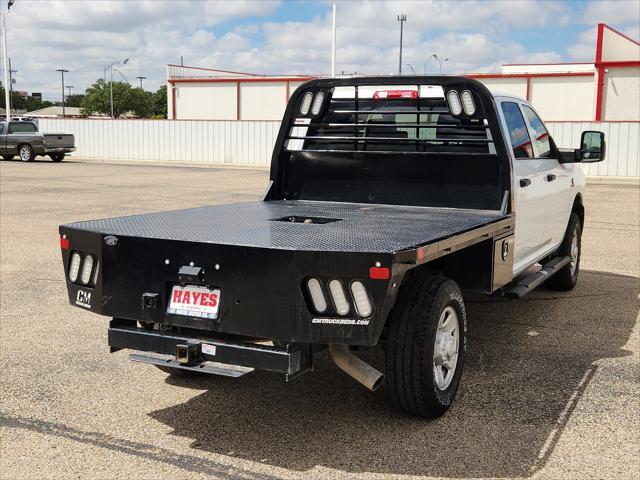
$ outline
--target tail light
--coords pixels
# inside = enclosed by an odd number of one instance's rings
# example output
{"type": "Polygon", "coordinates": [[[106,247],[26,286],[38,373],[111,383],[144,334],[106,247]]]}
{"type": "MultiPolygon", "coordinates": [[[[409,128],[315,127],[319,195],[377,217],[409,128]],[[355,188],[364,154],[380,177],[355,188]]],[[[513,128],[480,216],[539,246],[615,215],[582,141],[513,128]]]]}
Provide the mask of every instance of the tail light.
{"type": "Polygon", "coordinates": [[[473,98],[473,96],[469,90],[464,90],[460,96],[462,103],[463,108],[466,115],[471,116],[475,114],[476,110],[475,104],[473,98]]]}
{"type": "Polygon", "coordinates": [[[82,258],[78,252],[74,252],[71,257],[68,274],[69,280],[75,283],[78,278],[82,258]]]}
{"type": "Polygon", "coordinates": [[[374,91],[373,99],[418,99],[418,90],[380,90],[375,92],[374,91]]]}
{"type": "Polygon", "coordinates": [[[450,111],[452,115],[457,116],[462,113],[463,109],[458,92],[454,90],[450,90],[447,95],[448,102],[450,111]]]}
{"type": "Polygon", "coordinates": [[[315,309],[319,313],[324,313],[327,308],[327,303],[319,280],[315,278],[308,279],[307,285],[308,291],[315,309]]]}
{"type": "Polygon", "coordinates": [[[357,280],[351,283],[351,291],[356,309],[359,316],[364,317],[369,317],[372,312],[372,306],[364,284],[357,280]]]}
{"type": "Polygon", "coordinates": [[[329,282],[329,288],[334,305],[338,314],[343,316],[348,314],[350,309],[349,303],[347,300],[341,280],[334,279],[329,282]]]}

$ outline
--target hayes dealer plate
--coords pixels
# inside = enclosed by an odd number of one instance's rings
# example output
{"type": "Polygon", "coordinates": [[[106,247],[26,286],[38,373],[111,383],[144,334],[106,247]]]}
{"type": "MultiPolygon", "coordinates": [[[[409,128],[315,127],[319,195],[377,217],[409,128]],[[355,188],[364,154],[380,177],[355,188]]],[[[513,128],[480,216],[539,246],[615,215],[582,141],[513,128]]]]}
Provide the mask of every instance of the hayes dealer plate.
{"type": "Polygon", "coordinates": [[[187,285],[185,286],[175,285],[172,290],[167,309],[167,313],[201,318],[216,319],[218,315],[220,299],[220,289],[210,289],[206,287],[187,285]]]}

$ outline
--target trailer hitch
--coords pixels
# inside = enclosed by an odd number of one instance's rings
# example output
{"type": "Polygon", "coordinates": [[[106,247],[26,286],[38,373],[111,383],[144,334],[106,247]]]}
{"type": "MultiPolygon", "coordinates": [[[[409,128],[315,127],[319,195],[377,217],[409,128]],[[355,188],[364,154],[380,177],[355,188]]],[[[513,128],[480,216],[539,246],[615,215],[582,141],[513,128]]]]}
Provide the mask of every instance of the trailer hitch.
{"type": "Polygon", "coordinates": [[[201,363],[202,359],[200,353],[200,342],[190,341],[185,344],[176,344],[176,361],[183,365],[194,365],[198,363],[201,363]]]}

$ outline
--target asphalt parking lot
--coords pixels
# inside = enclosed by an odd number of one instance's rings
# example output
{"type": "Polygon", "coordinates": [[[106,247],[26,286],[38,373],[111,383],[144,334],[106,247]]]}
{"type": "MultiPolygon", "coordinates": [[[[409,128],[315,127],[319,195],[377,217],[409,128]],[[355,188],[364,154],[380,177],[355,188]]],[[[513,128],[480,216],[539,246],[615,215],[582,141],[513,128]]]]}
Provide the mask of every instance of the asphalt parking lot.
{"type": "Polygon", "coordinates": [[[31,163],[0,162],[0,477],[4,479],[41,478],[146,479],[249,478],[396,478],[404,475],[443,478],[638,478],[640,474],[640,331],[638,325],[640,281],[640,189],[633,186],[590,185],[586,195],[587,212],[580,280],[575,290],[564,294],[541,289],[518,303],[486,297],[468,297],[470,354],[455,406],[439,421],[419,421],[394,413],[384,387],[372,394],[362,388],[322,356],[315,371],[287,385],[278,375],[257,371],[238,379],[216,378],[178,380],[152,367],[128,362],[126,352],[108,353],[106,336],[107,320],[68,305],[59,249],[57,225],[71,221],[257,199],[267,184],[266,170],[170,167],[71,162],[56,164],[44,160],[31,163]]]}

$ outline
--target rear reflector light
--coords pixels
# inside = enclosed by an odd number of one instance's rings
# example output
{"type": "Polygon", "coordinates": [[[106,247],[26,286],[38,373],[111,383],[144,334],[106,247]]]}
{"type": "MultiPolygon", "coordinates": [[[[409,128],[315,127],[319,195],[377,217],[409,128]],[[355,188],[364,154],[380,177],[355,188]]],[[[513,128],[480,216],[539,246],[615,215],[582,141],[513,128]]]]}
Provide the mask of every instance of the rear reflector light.
{"type": "Polygon", "coordinates": [[[448,92],[447,97],[448,102],[450,111],[452,115],[457,116],[461,114],[463,110],[463,108],[457,91],[453,90],[448,92]]]}
{"type": "Polygon", "coordinates": [[[471,116],[475,114],[476,110],[475,104],[471,92],[465,89],[460,96],[465,114],[471,116]]]}
{"type": "Polygon", "coordinates": [[[325,299],[320,282],[316,278],[312,278],[307,282],[307,286],[314,308],[318,313],[322,313],[326,311],[327,307],[326,299],[325,299]]]}
{"type": "Polygon", "coordinates": [[[381,90],[375,92],[372,99],[414,99],[418,98],[418,90],[381,90]]]}
{"type": "Polygon", "coordinates": [[[385,267],[371,267],[369,270],[369,275],[371,279],[380,280],[386,280],[390,278],[390,272],[389,268],[385,267]]]}
{"type": "Polygon", "coordinates": [[[311,103],[313,98],[313,94],[310,92],[306,92],[303,98],[300,109],[300,113],[303,115],[307,115],[311,106],[311,103]]]}
{"type": "Polygon", "coordinates": [[[86,255],[83,263],[81,277],[80,275],[80,280],[82,284],[88,284],[91,279],[91,275],[93,268],[94,260],[92,255],[86,255]]]}
{"type": "Polygon", "coordinates": [[[362,282],[358,281],[354,281],[351,285],[351,293],[352,293],[356,309],[358,313],[361,317],[369,317],[372,312],[372,307],[367,293],[365,287],[362,282]]]}
{"type": "Polygon", "coordinates": [[[69,281],[74,282],[77,280],[80,268],[81,261],[81,257],[79,253],[74,252],[71,257],[69,269],[69,281]]]}
{"type": "Polygon", "coordinates": [[[347,300],[343,287],[342,282],[334,279],[329,282],[329,287],[331,294],[336,310],[339,315],[345,315],[350,311],[350,306],[347,300]]]}
{"type": "Polygon", "coordinates": [[[312,115],[318,115],[320,112],[323,103],[324,97],[324,93],[320,92],[316,94],[311,110],[312,115]]]}
{"type": "Polygon", "coordinates": [[[69,249],[69,239],[65,237],[60,237],[60,245],[61,249],[65,250],[69,249]]]}

